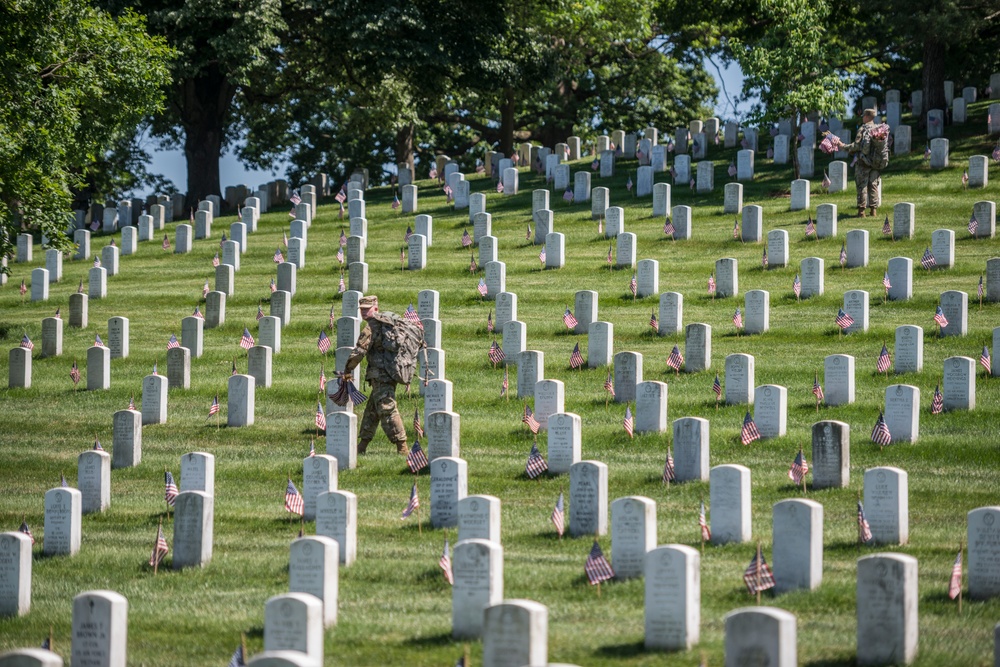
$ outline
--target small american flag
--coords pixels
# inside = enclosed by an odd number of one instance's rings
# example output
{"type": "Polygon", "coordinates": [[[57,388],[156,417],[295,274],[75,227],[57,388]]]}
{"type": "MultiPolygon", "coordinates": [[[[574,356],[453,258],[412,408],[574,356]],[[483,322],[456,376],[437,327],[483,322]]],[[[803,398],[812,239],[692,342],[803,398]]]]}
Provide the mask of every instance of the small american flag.
{"type": "Polygon", "coordinates": [[[575,194],[571,188],[567,187],[564,191],[563,196],[564,201],[568,203],[573,203],[575,198],[575,194]]]}
{"type": "Polygon", "coordinates": [[[708,281],[708,285],[707,290],[709,295],[714,295],[716,291],[716,283],[714,278],[714,274],[710,274],[708,281]]]}
{"type": "Polygon", "coordinates": [[[765,246],[762,253],[761,265],[763,269],[767,269],[769,265],[767,253],[767,249],[765,246]]]}
{"type": "Polygon", "coordinates": [[[506,396],[509,389],[509,381],[508,370],[506,366],[504,368],[504,372],[501,386],[500,397],[506,396]]]}
{"type": "Polygon", "coordinates": [[[34,349],[34,345],[32,341],[28,337],[25,333],[20,342],[20,347],[29,351],[34,349]]]}
{"type": "Polygon", "coordinates": [[[701,534],[702,541],[707,541],[711,539],[711,532],[707,522],[704,502],[701,500],[699,518],[698,522],[701,534]]]}
{"type": "Polygon", "coordinates": [[[318,338],[317,346],[319,350],[322,354],[326,354],[329,350],[331,346],[331,340],[324,331],[321,331],[318,338]]]}
{"type": "Polygon", "coordinates": [[[406,230],[404,234],[404,242],[408,242],[413,234],[412,227],[408,225],[406,230]]]}
{"type": "Polygon", "coordinates": [[[488,288],[485,279],[481,278],[477,286],[477,291],[482,297],[486,297],[488,293],[488,288]]]}
{"type": "Polygon", "coordinates": [[[95,441],[93,449],[95,451],[105,451],[98,439],[95,439],[95,441]]]}
{"type": "Polygon", "coordinates": [[[679,347],[675,344],[666,361],[666,365],[678,372],[684,361],[683,355],[679,352],[679,347]]]}
{"type": "Polygon", "coordinates": [[[216,394],[213,399],[208,414],[209,417],[218,414],[220,410],[220,402],[219,404],[218,394],[216,394]]]}
{"type": "Polygon", "coordinates": [[[654,331],[658,331],[658,321],[656,316],[655,311],[651,311],[651,315],[649,321],[649,325],[654,331]]]}
{"type": "MultiPolygon", "coordinates": [[[[963,186],[967,186],[969,181],[969,177],[967,169],[966,171],[964,171],[961,179],[963,186]]],[[[931,119],[935,121],[938,119],[931,119]]]]}
{"type": "Polygon", "coordinates": [[[852,316],[848,314],[841,308],[838,312],[836,319],[836,324],[843,330],[845,330],[853,325],[855,321],[852,316]]]}
{"type": "Polygon", "coordinates": [[[809,467],[803,453],[802,449],[800,449],[790,468],[788,475],[791,480],[797,485],[802,484],[803,480],[808,472],[809,471],[809,467]]]}
{"type": "Polygon", "coordinates": [[[489,311],[486,327],[487,333],[493,333],[495,330],[495,326],[492,317],[492,311],[489,311]]]}
{"type": "Polygon", "coordinates": [[[311,458],[315,457],[315,439],[311,439],[310,444],[310,448],[309,452],[307,456],[311,458]]]}
{"type": "Polygon", "coordinates": [[[452,203],[453,192],[452,188],[446,183],[443,187],[443,191],[446,195],[446,203],[452,203]]]}
{"type": "Polygon", "coordinates": [[[275,282],[274,279],[270,279],[269,287],[270,293],[274,293],[277,291],[277,287],[275,282]]]}
{"type": "Polygon", "coordinates": [[[943,395],[940,390],[940,384],[937,384],[933,394],[931,409],[931,414],[940,414],[943,410],[943,395]]]}
{"type": "Polygon", "coordinates": [[[284,507],[286,511],[296,515],[302,516],[304,512],[304,499],[298,491],[291,479],[289,477],[285,493],[285,503],[284,507]]]}
{"type": "Polygon", "coordinates": [[[173,476],[171,472],[165,470],[165,501],[167,505],[173,507],[179,492],[173,476]]]}
{"type": "Polygon", "coordinates": [[[394,195],[392,205],[391,205],[393,210],[397,210],[400,208],[401,204],[397,194],[394,191],[394,195]]]}
{"type": "Polygon", "coordinates": [[[884,343],[882,349],[877,359],[876,368],[878,373],[883,373],[887,371],[891,364],[891,358],[888,349],[884,343]]]}
{"type": "Polygon", "coordinates": [[[668,448],[665,463],[662,475],[662,480],[664,484],[675,479],[676,477],[674,462],[669,446],[668,448]]]}
{"type": "Polygon", "coordinates": [[[929,269],[936,265],[936,259],[929,249],[929,247],[927,247],[920,261],[922,268],[929,269]]]}
{"type": "Polygon", "coordinates": [[[570,357],[570,365],[572,369],[576,369],[581,367],[583,365],[584,361],[582,354],[580,350],[579,343],[576,343],[570,357]]]}
{"type": "Polygon", "coordinates": [[[943,312],[942,308],[939,306],[937,306],[933,319],[942,329],[948,326],[948,321],[943,312]]]}
{"type": "Polygon", "coordinates": [[[633,187],[633,182],[630,173],[627,181],[626,186],[626,188],[630,193],[633,187]]]}
{"type": "Polygon", "coordinates": [[[637,296],[637,283],[636,276],[634,273],[629,283],[629,290],[633,296],[637,296]]]}
{"type": "Polygon", "coordinates": [[[154,375],[154,376],[158,374],[158,360],[155,360],[154,363],[152,371],[152,375],[154,375]]]}
{"type": "Polygon", "coordinates": [[[734,225],[732,234],[734,240],[739,240],[741,237],[741,233],[739,227],[739,220],[735,218],[734,225]]]}
{"type": "Polygon", "coordinates": [[[609,247],[606,258],[606,261],[609,265],[613,263],[613,252],[612,245],[609,244],[609,247]]]}
{"type": "Polygon", "coordinates": [[[805,234],[807,237],[815,234],[816,232],[815,224],[812,220],[810,215],[807,220],[807,226],[806,224],[805,234]]]}
{"type": "Polygon", "coordinates": [[[732,318],[732,321],[735,327],[738,329],[743,327],[743,319],[741,310],[738,306],[732,318]]]}
{"type": "Polygon", "coordinates": [[[493,340],[488,351],[488,356],[491,363],[496,364],[502,362],[505,358],[505,354],[496,340],[493,340]]]}
{"type": "Polygon", "coordinates": [[[149,560],[149,565],[152,566],[159,564],[169,551],[162,527],[161,523],[158,528],[156,541],[149,560]]]}
{"type": "Polygon", "coordinates": [[[545,267],[546,259],[546,251],[544,247],[539,251],[538,258],[543,269],[545,267]]]}
{"type": "Polygon", "coordinates": [[[884,274],[882,281],[883,286],[886,293],[891,289],[891,283],[887,271],[884,274]]]}
{"type": "Polygon", "coordinates": [[[35,544],[35,539],[26,522],[23,520],[19,530],[21,532],[28,536],[32,545],[35,544]]]}
{"type": "Polygon", "coordinates": [[[525,403],[524,412],[522,418],[522,422],[527,425],[533,434],[537,434],[541,425],[534,416],[533,412],[529,406],[525,403]]]}
{"type": "Polygon", "coordinates": [[[478,265],[474,256],[470,255],[470,259],[469,270],[470,273],[475,274],[479,269],[478,265]]]}
{"type": "Polygon", "coordinates": [[[741,431],[741,443],[744,445],[748,445],[757,440],[761,437],[754,421],[749,412],[747,410],[743,423],[741,431]]]}
{"type": "Polygon", "coordinates": [[[753,594],[772,588],[776,585],[773,574],[767,564],[763,555],[758,552],[754,556],[744,573],[743,578],[749,592],[753,594]]]}
{"type": "Polygon", "coordinates": [[[695,190],[696,184],[696,180],[692,177],[689,182],[689,186],[692,191],[695,190]]]}
{"type": "Polygon", "coordinates": [[[231,372],[231,376],[235,376],[237,373],[237,369],[235,363],[235,358],[232,363],[231,372]]]}
{"type": "Polygon", "coordinates": [[[960,548],[953,565],[951,576],[949,583],[949,588],[948,592],[949,598],[954,599],[961,594],[963,572],[962,571],[962,552],[960,548]]]}
{"type": "Polygon", "coordinates": [[[326,429],[326,418],[323,409],[322,403],[318,402],[317,410],[315,416],[315,424],[317,429],[324,430],[326,429]]]}
{"type": "Polygon", "coordinates": [[[254,339],[247,328],[245,326],[239,345],[243,348],[248,350],[255,345],[254,339]]]}
{"type": "Polygon", "coordinates": [[[343,264],[345,260],[344,248],[338,248],[337,255],[336,253],[336,258],[339,264],[343,264]]]}
{"type": "Polygon", "coordinates": [[[606,380],[603,386],[605,390],[609,393],[611,397],[615,397],[615,392],[613,382],[613,376],[612,371],[609,370],[606,380]]]}
{"type": "MultiPolygon", "coordinates": [[[[95,255],[94,257],[93,266],[95,268],[100,268],[101,266],[101,261],[99,256],[95,255]]],[[[166,236],[165,239],[166,241],[166,236]]]]}
{"type": "Polygon", "coordinates": [[[126,409],[128,410],[135,411],[136,409],[136,405],[134,399],[134,394],[130,396],[129,402],[126,409]]]}
{"type": "Polygon", "coordinates": [[[418,313],[413,306],[412,302],[411,302],[404,313],[404,318],[408,321],[412,322],[423,328],[423,325],[418,313]]]}
{"type": "Polygon", "coordinates": [[[223,232],[219,244],[221,250],[227,240],[227,238],[225,232],[223,232]]]}
{"type": "Polygon", "coordinates": [[[262,307],[259,303],[258,306],[258,310],[255,317],[256,321],[260,321],[264,316],[263,309],[262,311],[262,307]]]}
{"type": "Polygon", "coordinates": [[[526,226],[526,230],[525,239],[529,241],[530,241],[532,236],[532,231],[531,229],[530,224],[526,226]]]}
{"type": "Polygon", "coordinates": [[[612,567],[605,557],[599,543],[595,539],[591,550],[585,564],[585,572],[590,585],[595,585],[607,580],[611,579],[615,576],[612,567]]]}
{"type": "Polygon", "coordinates": [[[729,176],[734,178],[737,174],[737,170],[736,166],[732,160],[727,170],[729,176]]]}
{"type": "Polygon", "coordinates": [[[180,347],[178,340],[175,334],[171,334],[170,338],[167,344],[167,350],[180,347]]]}
{"type": "Polygon", "coordinates": [[[204,320],[204,315],[200,312],[200,307],[196,306],[196,307],[192,315],[194,318],[204,320]]]}
{"type": "Polygon", "coordinates": [[[978,297],[981,301],[984,295],[984,291],[983,276],[981,275],[979,280],[978,287],[978,297]]]}
{"type": "Polygon", "coordinates": [[[288,248],[288,238],[287,234],[283,230],[282,234],[283,238],[282,239],[284,247],[288,248]]]}
{"type": "Polygon", "coordinates": [[[415,474],[429,465],[426,455],[420,444],[418,436],[406,457],[407,465],[410,471],[415,474]]]}
{"type": "Polygon", "coordinates": [[[793,283],[793,292],[798,300],[800,296],[802,287],[800,278],[798,274],[796,274],[793,283]]]}
{"type": "Polygon", "coordinates": [[[504,190],[504,186],[502,182],[503,181],[498,180],[496,188],[497,193],[503,194],[504,190]]]}
{"type": "Polygon", "coordinates": [[[719,376],[717,372],[714,379],[712,389],[716,395],[717,399],[721,398],[722,388],[719,376]]]}
{"type": "Polygon", "coordinates": [[[335,306],[331,304],[328,321],[328,327],[332,329],[334,328],[336,320],[335,310],[335,306]]]}
{"type": "Polygon", "coordinates": [[[634,438],[634,419],[630,409],[630,405],[627,405],[625,415],[623,419],[623,428],[630,438],[634,438]]]}
{"type": "MultiPolygon", "coordinates": [[[[26,294],[27,290],[26,284],[24,279],[22,279],[19,290],[22,297],[26,294]]],[[[80,285],[80,290],[78,291],[82,292],[82,279],[80,285]]]]}
{"type": "Polygon", "coordinates": [[[871,541],[873,537],[869,524],[865,516],[863,505],[859,499],[857,502],[857,519],[859,534],[859,539],[861,543],[867,543],[871,541]]]}
{"type": "MultiPolygon", "coordinates": [[[[298,190],[293,190],[289,198],[290,203],[294,206],[297,206],[302,201],[300,196],[298,190]]],[[[342,190],[338,195],[342,194],[342,190]]],[[[343,201],[342,199],[337,201],[343,201]]]]}
{"type": "Polygon", "coordinates": [[[94,346],[99,347],[105,347],[105,346],[99,334],[95,334],[95,341],[94,346]]]}
{"type": "Polygon", "coordinates": [[[987,346],[983,346],[981,354],[979,358],[979,364],[985,369],[987,374],[991,374],[991,359],[989,350],[987,346]]]}
{"type": "MultiPolygon", "coordinates": [[[[822,182],[822,189],[827,190],[832,186],[832,182],[829,176],[824,169],[824,176],[822,182]]],[[[822,141],[827,141],[827,138],[822,141]]]]}
{"type": "Polygon", "coordinates": [[[569,308],[570,307],[566,307],[562,320],[567,329],[574,329],[578,324],[577,320],[569,308]]]}
{"type": "Polygon", "coordinates": [[[840,252],[839,261],[840,265],[843,266],[845,265],[847,260],[846,245],[845,243],[842,243],[842,247],[840,252]]]}
{"type": "Polygon", "coordinates": [[[284,259],[283,254],[280,248],[276,248],[276,250],[273,256],[273,262],[277,264],[283,263],[284,259]]]}
{"type": "Polygon", "coordinates": [[[79,370],[78,365],[75,359],[71,368],[70,375],[71,379],[75,385],[79,383],[81,379],[81,375],[79,370]]]}
{"type": "Polygon", "coordinates": [[[818,374],[814,374],[814,383],[812,388],[812,392],[818,402],[824,400],[824,393],[822,387],[818,381],[818,374]]]}
{"type": "Polygon", "coordinates": [[[882,228],[882,234],[887,236],[892,234],[892,229],[889,220],[888,215],[886,215],[884,221],[882,228]]]}
{"type": "Polygon", "coordinates": [[[346,289],[343,272],[341,273],[339,281],[338,289],[338,293],[343,293],[347,290],[346,289]]]}
{"type": "Polygon", "coordinates": [[[884,419],[884,414],[880,411],[879,416],[873,429],[871,435],[871,441],[882,446],[891,444],[891,435],[888,427],[884,419]]]}
{"type": "Polygon", "coordinates": [[[206,298],[210,290],[209,282],[207,280],[204,284],[202,292],[203,296],[203,298],[206,298]]]}
{"type": "Polygon", "coordinates": [[[529,479],[535,479],[544,472],[548,470],[547,463],[540,453],[537,446],[537,442],[533,442],[526,464],[525,472],[529,479]]]}
{"type": "Polygon", "coordinates": [[[592,171],[597,171],[600,167],[600,161],[599,159],[595,157],[596,158],[592,161],[591,166],[592,171]]]}
{"type": "Polygon", "coordinates": [[[448,583],[452,585],[454,584],[450,554],[450,550],[448,538],[446,536],[443,551],[438,563],[443,572],[443,576],[448,583]]]}
{"type": "Polygon", "coordinates": [[[421,423],[420,416],[420,412],[419,408],[416,408],[414,413],[413,422],[413,426],[418,438],[423,437],[424,433],[421,423]]]}
{"type": "Polygon", "coordinates": [[[565,505],[563,492],[560,493],[550,518],[550,520],[555,526],[557,533],[560,537],[564,534],[565,526],[565,505]]]}
{"type": "Polygon", "coordinates": [[[663,231],[664,234],[673,238],[676,231],[671,219],[668,214],[665,220],[663,231]]]}
{"type": "Polygon", "coordinates": [[[339,244],[341,248],[345,248],[347,241],[347,237],[345,233],[343,227],[340,232],[339,240],[339,244]]]}
{"type": "Polygon", "coordinates": [[[466,248],[472,246],[473,240],[467,229],[463,231],[461,239],[461,247],[466,248]]]}
{"type": "MultiPolygon", "coordinates": [[[[84,293],[83,284],[82,278],[79,283],[77,293],[82,294],[84,293]]],[[[23,296],[27,290],[24,283],[24,280],[22,280],[21,287],[21,295],[23,296]]]]}
{"type": "Polygon", "coordinates": [[[163,250],[169,250],[170,248],[170,244],[169,240],[168,235],[165,234],[162,245],[163,250]]]}
{"type": "Polygon", "coordinates": [[[401,520],[404,520],[410,516],[420,505],[417,486],[415,482],[414,482],[411,489],[411,492],[408,503],[401,516],[401,520]]]}
{"type": "Polygon", "coordinates": [[[212,260],[212,263],[213,267],[217,267],[220,265],[220,261],[219,254],[220,253],[216,252],[212,260]]]}

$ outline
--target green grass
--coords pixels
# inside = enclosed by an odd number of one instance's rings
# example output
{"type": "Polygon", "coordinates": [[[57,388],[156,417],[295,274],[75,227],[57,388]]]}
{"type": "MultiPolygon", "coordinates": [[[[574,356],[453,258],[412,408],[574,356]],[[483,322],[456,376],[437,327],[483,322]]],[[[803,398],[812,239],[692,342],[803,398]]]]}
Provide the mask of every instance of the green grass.
{"type": "MultiPolygon", "coordinates": [[[[759,154],[756,181],[745,184],[744,203],[764,206],[764,228],[790,231],[790,267],[761,272],[761,245],[732,241],[733,216],[721,214],[725,170],[736,151],[712,147],[718,185],[709,195],[674,187],[672,203],[694,206],[692,242],[664,240],[661,219],[650,218],[651,198],[636,199],[623,186],[635,161],[623,161],[615,178],[592,182],[612,187],[611,204],[626,208],[626,229],[638,235],[637,257],[660,260],[660,290],[684,293],[684,323],[707,322],[714,328],[712,371],[675,377],[665,366],[666,355],[683,336],[655,338],[647,325],[656,297],[633,302],[626,289],[632,272],[606,268],[607,247],[586,204],[566,205],[554,191],[555,229],[566,234],[567,266],[559,271],[539,271],[536,248],[524,242],[532,189],[544,184],[522,170],[519,196],[497,196],[489,179],[471,176],[473,192],[486,192],[509,289],[519,295],[519,319],[527,323],[528,348],[545,352],[546,377],[565,381],[566,408],[583,418],[583,456],[609,465],[609,500],[632,494],[656,500],[658,542],[696,545],[698,500],[709,493],[704,482],[663,487],[658,480],[670,434],[627,437],[621,427],[624,405],[605,407],[604,368],[570,372],[567,359],[578,337],[566,333],[560,316],[578,288],[600,292],[599,319],[615,322],[615,348],[644,354],[644,377],[669,383],[669,419],[697,415],[711,420],[711,464],[739,463],[752,469],[753,533],[770,557],[771,507],[778,500],[802,496],[785,475],[800,445],[809,452],[810,426],[819,419],[845,420],[852,429],[851,488],[807,493],[825,507],[823,586],[763,600],[797,615],[801,664],[852,665],[855,653],[855,561],[860,555],[891,550],[914,555],[920,562],[920,665],[991,665],[993,627],[1000,616],[1000,601],[965,602],[962,617],[946,595],[948,577],[969,509],[999,502],[1000,383],[978,377],[976,411],[930,416],[929,402],[946,356],[977,356],[1000,321],[995,303],[978,307],[975,287],[989,257],[999,254],[995,240],[970,240],[965,228],[973,204],[996,191],[965,191],[959,179],[970,154],[989,154],[994,144],[984,133],[987,103],[971,105],[969,124],[950,127],[951,168],[932,171],[922,157],[923,136],[915,136],[912,156],[894,158],[884,177],[882,214],[902,200],[917,205],[914,240],[885,241],[879,220],[852,218],[854,191],[825,196],[813,178],[812,204],[836,202],[841,213],[837,239],[805,240],[805,213],[787,211],[791,167],[774,167],[759,154]],[[715,407],[711,384],[727,353],[755,354],[757,385],[775,383],[789,388],[788,435],[744,448],[738,441],[744,406],[715,407]],[[882,549],[856,547],[855,500],[866,468],[897,465],[910,473],[910,545],[882,549]],[[880,279],[891,256],[920,257],[938,227],[956,230],[956,266],[948,271],[914,271],[914,299],[882,304],[880,279]],[[867,439],[889,383],[911,383],[921,388],[920,440],[879,450],[867,439]],[[826,354],[849,353],[857,358],[855,404],[816,412],[810,390],[826,354]],[[925,328],[924,372],[895,378],[875,375],[875,357],[902,323],[925,328]],[[937,340],[930,320],[940,293],[953,288],[970,293],[969,336],[937,340]],[[771,331],[761,336],[735,336],[730,317],[750,288],[771,291],[771,331]],[[866,289],[872,294],[869,333],[839,337],[833,321],[845,290],[866,289]],[[826,259],[825,295],[796,303],[790,287],[800,261],[811,255],[826,259]],[[708,277],[719,257],[736,257],[740,263],[740,298],[711,300],[705,290],[708,277]],[[843,236],[856,227],[871,231],[869,267],[844,271],[836,265],[843,236]]],[[[38,645],[52,625],[59,653],[69,656],[72,597],[82,591],[109,588],[129,598],[129,664],[151,666],[224,665],[244,631],[252,654],[262,649],[263,602],[287,589],[288,544],[299,528],[281,508],[287,472],[299,483],[312,428],[320,360],[314,342],[337,298],[338,206],[329,200],[310,227],[307,256],[270,388],[257,390],[256,423],[251,428],[219,430],[205,415],[214,394],[224,395],[232,359],[245,372],[245,355],[237,344],[275,272],[271,257],[289,220],[283,206],[264,217],[238,272],[224,327],[206,331],[204,356],[192,362],[192,389],[170,393],[168,424],[144,428],[142,466],[112,472],[112,508],[84,518],[82,551],[76,558],[43,558],[36,546],[31,614],[0,620],[0,649],[38,645]],[[163,467],[178,472],[180,455],[199,449],[217,459],[214,558],[205,569],[153,574],[146,565],[163,505],[163,467]]],[[[583,576],[590,538],[556,540],[547,517],[567,477],[528,482],[522,471],[531,442],[520,423],[523,401],[498,399],[501,374],[487,363],[486,317],[492,306],[478,297],[460,240],[468,212],[454,212],[432,182],[421,182],[420,212],[434,216],[430,268],[417,274],[399,271],[399,248],[410,217],[393,212],[388,189],[368,192],[370,292],[379,295],[382,308],[402,312],[422,288],[437,288],[455,411],[461,414],[461,454],[469,463],[468,491],[501,497],[506,598],[533,598],[549,607],[549,659],[587,665],[722,664],[724,614],[752,603],[740,578],[754,545],[707,546],[702,561],[701,642],[693,651],[668,655],[643,651],[643,581],[604,584],[600,598],[583,576]]],[[[216,221],[213,241],[199,241],[189,256],[167,255],[155,241],[141,244],[137,255],[121,259],[122,274],[109,280],[108,299],[90,302],[90,328],[64,330],[64,355],[35,361],[32,389],[3,391],[0,423],[0,527],[16,530],[23,514],[39,539],[43,537],[43,495],[64,473],[74,481],[76,457],[97,437],[110,444],[112,412],[124,407],[156,360],[165,365],[165,342],[197,304],[228,216],[216,221]],[[68,370],[116,314],[131,318],[131,357],[112,362],[112,390],[104,392],[73,391],[68,370]]],[[[420,477],[425,530],[399,520],[412,479],[381,432],[356,470],[340,472],[340,487],[359,495],[358,562],[340,573],[339,625],[326,632],[326,665],[452,665],[463,648],[450,637],[451,592],[436,566],[445,532],[428,527],[428,476],[420,477]]],[[[10,348],[26,333],[40,346],[41,319],[62,307],[91,264],[68,261],[46,304],[23,303],[15,288],[43,258],[28,266],[12,265],[13,277],[0,295],[0,332],[10,348]]],[[[420,401],[402,396],[399,407],[407,422],[420,401]]]]}

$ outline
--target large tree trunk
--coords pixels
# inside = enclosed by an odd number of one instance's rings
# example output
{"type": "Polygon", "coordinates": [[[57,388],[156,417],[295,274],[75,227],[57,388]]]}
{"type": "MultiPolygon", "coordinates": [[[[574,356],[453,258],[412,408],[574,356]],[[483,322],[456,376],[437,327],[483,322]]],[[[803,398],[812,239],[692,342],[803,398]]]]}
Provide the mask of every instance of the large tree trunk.
{"type": "Polygon", "coordinates": [[[922,110],[921,126],[926,126],[926,115],[928,110],[933,109],[947,110],[947,105],[944,94],[944,81],[945,73],[944,68],[945,46],[937,37],[933,31],[926,31],[925,35],[923,53],[923,90],[924,104],[922,110]]]}
{"type": "Polygon", "coordinates": [[[501,121],[499,151],[506,157],[510,158],[513,154],[514,139],[515,103],[514,92],[512,87],[507,87],[504,91],[504,98],[501,105],[501,121]]]}
{"type": "Polygon", "coordinates": [[[414,145],[415,125],[411,122],[399,129],[396,134],[396,141],[395,152],[396,160],[399,165],[405,165],[405,168],[412,170],[414,165],[414,145]]]}
{"type": "Polygon", "coordinates": [[[211,67],[201,77],[184,80],[181,84],[180,94],[181,120],[185,133],[184,147],[187,166],[187,201],[195,205],[209,194],[222,195],[220,172],[220,162],[225,130],[225,121],[230,109],[236,89],[217,67],[211,67]]]}

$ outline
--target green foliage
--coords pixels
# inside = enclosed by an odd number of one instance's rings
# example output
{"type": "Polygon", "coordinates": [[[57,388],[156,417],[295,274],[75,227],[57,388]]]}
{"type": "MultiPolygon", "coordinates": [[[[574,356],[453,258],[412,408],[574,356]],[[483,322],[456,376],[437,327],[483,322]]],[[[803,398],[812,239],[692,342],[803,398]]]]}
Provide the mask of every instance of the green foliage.
{"type": "Polygon", "coordinates": [[[0,186],[0,255],[10,254],[14,237],[20,229],[39,230],[53,247],[64,249],[70,244],[65,236],[73,190],[82,187],[114,150],[128,140],[143,117],[160,109],[163,97],[156,84],[167,75],[165,62],[171,53],[162,40],[146,36],[144,20],[129,11],[114,19],[80,0],[45,0],[26,2],[7,1],[0,4],[0,100],[0,186]]]}

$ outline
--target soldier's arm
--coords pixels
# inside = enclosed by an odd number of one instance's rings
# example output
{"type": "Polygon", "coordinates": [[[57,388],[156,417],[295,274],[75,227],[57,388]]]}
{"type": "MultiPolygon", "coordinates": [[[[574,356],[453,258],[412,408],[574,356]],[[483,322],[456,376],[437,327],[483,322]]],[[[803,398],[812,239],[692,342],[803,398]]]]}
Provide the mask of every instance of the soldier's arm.
{"type": "Polygon", "coordinates": [[[345,374],[350,374],[360,363],[367,353],[371,342],[371,328],[367,325],[360,333],[356,345],[348,359],[345,365],[345,374]]]}
{"type": "Polygon", "coordinates": [[[851,154],[858,152],[862,148],[863,138],[862,130],[859,128],[856,134],[855,139],[851,144],[842,144],[841,149],[851,154]]]}

